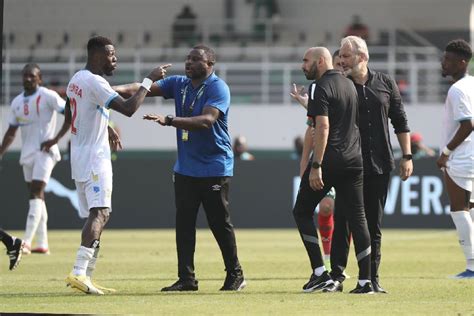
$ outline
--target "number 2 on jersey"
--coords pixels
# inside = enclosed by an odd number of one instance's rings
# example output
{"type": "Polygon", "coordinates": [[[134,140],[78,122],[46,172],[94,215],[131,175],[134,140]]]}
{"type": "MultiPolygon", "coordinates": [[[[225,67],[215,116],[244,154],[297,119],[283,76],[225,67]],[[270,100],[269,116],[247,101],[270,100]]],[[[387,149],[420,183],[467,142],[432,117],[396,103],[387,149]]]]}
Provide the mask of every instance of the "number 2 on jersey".
{"type": "Polygon", "coordinates": [[[77,103],[75,99],[74,98],[70,98],[70,104],[72,116],[71,121],[71,133],[75,135],[77,134],[77,129],[75,126],[75,122],[77,115],[77,103]]]}

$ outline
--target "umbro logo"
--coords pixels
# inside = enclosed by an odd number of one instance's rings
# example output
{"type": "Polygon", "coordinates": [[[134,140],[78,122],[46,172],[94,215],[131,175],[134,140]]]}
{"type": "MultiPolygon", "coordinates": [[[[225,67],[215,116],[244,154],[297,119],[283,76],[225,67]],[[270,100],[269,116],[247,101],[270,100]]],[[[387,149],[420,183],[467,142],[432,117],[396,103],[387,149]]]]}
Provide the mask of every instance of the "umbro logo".
{"type": "Polygon", "coordinates": [[[217,185],[214,185],[210,188],[212,188],[212,191],[220,191],[221,189],[221,185],[215,184],[217,185]]]}

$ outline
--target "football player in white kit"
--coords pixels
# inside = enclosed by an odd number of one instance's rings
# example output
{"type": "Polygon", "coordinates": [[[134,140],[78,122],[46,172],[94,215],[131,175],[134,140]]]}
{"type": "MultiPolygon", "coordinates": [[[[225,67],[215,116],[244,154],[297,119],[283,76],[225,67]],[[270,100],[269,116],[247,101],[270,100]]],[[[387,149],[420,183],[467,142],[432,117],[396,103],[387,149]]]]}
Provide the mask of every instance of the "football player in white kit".
{"type": "Polygon", "coordinates": [[[451,215],[457,231],[460,244],[465,256],[467,264],[465,271],[458,274],[454,278],[465,279],[474,279],[474,168],[474,137],[473,133],[474,125],[473,117],[474,107],[474,77],[467,74],[468,64],[472,57],[472,50],[469,44],[463,40],[453,40],[446,46],[442,62],[442,77],[451,76],[454,82],[448,92],[445,105],[442,151],[436,165],[444,171],[445,183],[450,201],[451,215]]]}
{"type": "Polygon", "coordinates": [[[24,91],[13,99],[9,118],[9,126],[4,136],[0,149],[0,159],[14,140],[18,127],[21,131],[22,145],[20,160],[23,169],[24,177],[29,189],[29,208],[26,225],[23,253],[28,254],[32,252],[48,254],[49,248],[47,234],[47,222],[48,216],[44,198],[44,190],[49,180],[54,166],[60,159],[60,153],[57,145],[53,146],[48,150],[42,150],[43,143],[53,138],[55,132],[57,112],[64,113],[65,101],[54,91],[41,86],[41,70],[37,64],[26,64],[22,70],[24,91]],[[36,247],[31,249],[32,241],[36,236],[36,247]]]}
{"type": "Polygon", "coordinates": [[[109,109],[113,109],[129,117],[135,113],[143,102],[153,82],[163,78],[169,65],[163,65],[152,70],[144,80],[139,90],[132,96],[126,100],[117,94],[102,76],[111,76],[116,68],[117,59],[114,46],[110,39],[100,36],[94,36],[87,43],[87,63],[85,68],[75,73],[67,86],[67,95],[70,106],[65,109],[71,113],[71,161],[72,177],[75,181],[80,203],[80,214],[87,219],[82,231],[81,245],[78,250],[75,263],[72,272],[66,277],[66,283],[73,288],[88,294],[102,295],[106,291],[116,291],[93,284],[91,276],[97,262],[101,233],[109,218],[111,210],[112,184],[112,174],[111,153],[108,134],[109,109]]]}

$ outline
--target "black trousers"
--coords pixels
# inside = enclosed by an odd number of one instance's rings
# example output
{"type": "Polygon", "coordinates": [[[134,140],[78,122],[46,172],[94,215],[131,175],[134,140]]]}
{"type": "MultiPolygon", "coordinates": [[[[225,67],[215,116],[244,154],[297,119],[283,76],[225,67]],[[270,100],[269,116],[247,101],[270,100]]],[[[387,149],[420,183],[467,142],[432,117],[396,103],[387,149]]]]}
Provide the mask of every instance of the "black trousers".
{"type": "MultiPolygon", "coordinates": [[[[381,260],[381,240],[382,236],[381,229],[381,225],[387,196],[390,174],[382,174],[380,175],[368,175],[364,176],[364,203],[367,222],[371,240],[371,272],[372,280],[379,282],[378,270],[381,260]]],[[[332,244],[331,255],[331,265],[333,278],[343,281],[345,277],[342,274],[347,264],[349,249],[349,243],[350,229],[347,224],[347,220],[343,214],[337,212],[337,198],[336,200],[336,210],[334,216],[335,225],[332,244]]]]}
{"type": "MultiPolygon", "coordinates": [[[[363,199],[363,181],[362,170],[355,170],[351,169],[330,171],[332,170],[323,170],[323,175],[324,189],[316,191],[312,190],[309,184],[309,175],[311,167],[309,165],[302,178],[296,202],[293,211],[294,217],[301,237],[309,257],[311,264],[313,270],[324,265],[318,241],[318,237],[314,220],[314,210],[316,206],[325,196],[332,186],[334,187],[337,193],[336,203],[335,207],[337,212],[344,215],[353,234],[359,269],[359,279],[370,279],[370,239],[364,210],[363,199]]],[[[333,234],[333,238],[337,234],[336,229],[333,234]]]]}
{"type": "Polygon", "coordinates": [[[237,255],[237,249],[234,231],[233,227],[230,221],[228,196],[230,179],[229,177],[217,177],[199,178],[186,176],[175,173],[174,178],[176,213],[176,240],[178,260],[178,275],[180,279],[186,280],[195,279],[194,268],[194,256],[196,240],[196,220],[200,205],[202,204],[205,211],[209,226],[219,246],[224,260],[226,271],[229,272],[242,270],[237,255]]]}

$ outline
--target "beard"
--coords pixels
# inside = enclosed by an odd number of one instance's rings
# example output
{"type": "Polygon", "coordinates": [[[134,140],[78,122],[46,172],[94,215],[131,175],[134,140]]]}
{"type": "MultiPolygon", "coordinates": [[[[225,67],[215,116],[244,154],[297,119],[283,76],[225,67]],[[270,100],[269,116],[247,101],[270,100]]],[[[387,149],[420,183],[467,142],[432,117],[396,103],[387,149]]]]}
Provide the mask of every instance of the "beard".
{"type": "Polygon", "coordinates": [[[317,68],[315,62],[310,68],[309,70],[304,72],[307,80],[316,80],[314,79],[318,78],[318,73],[317,68]]]}

